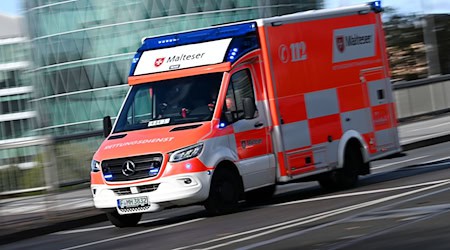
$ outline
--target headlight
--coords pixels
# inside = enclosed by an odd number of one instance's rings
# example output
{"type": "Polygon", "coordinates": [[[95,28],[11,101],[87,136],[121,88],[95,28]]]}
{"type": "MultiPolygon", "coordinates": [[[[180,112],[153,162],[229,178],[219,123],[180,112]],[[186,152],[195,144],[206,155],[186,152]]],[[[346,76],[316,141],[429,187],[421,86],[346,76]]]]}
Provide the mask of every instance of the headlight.
{"type": "Polygon", "coordinates": [[[185,148],[181,149],[170,154],[169,162],[177,162],[185,160],[198,156],[202,151],[203,147],[203,143],[201,143],[185,148]]]}
{"type": "Polygon", "coordinates": [[[91,163],[91,171],[94,172],[99,172],[100,170],[100,163],[94,160],[92,160],[91,163]]]}

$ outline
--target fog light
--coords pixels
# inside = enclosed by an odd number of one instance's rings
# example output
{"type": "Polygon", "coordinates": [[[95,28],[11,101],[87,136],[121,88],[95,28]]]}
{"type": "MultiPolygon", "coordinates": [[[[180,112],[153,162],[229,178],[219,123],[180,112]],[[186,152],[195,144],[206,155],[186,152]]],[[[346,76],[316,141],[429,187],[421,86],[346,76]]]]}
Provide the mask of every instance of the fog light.
{"type": "Polygon", "coordinates": [[[192,183],[192,180],[189,178],[185,178],[184,181],[185,185],[186,183],[187,185],[192,183]]]}

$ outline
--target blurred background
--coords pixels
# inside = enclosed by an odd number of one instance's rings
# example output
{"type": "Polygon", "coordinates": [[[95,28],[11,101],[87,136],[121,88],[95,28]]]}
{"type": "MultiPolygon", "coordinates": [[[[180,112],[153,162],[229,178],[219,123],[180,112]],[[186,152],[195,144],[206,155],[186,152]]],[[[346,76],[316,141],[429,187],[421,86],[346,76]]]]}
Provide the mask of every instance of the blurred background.
{"type": "MultiPolygon", "coordinates": [[[[344,6],[367,1],[294,0],[66,0],[8,0],[0,2],[0,195],[5,196],[59,190],[89,183],[90,162],[93,154],[102,141],[102,117],[107,116],[115,117],[128,88],[127,77],[131,60],[143,37],[199,28],[218,24],[273,16],[308,10],[344,6]]],[[[397,104],[397,112],[401,120],[431,113],[449,111],[450,101],[450,3],[446,0],[408,1],[385,0],[381,2],[385,9],[383,19],[397,104]]]]}

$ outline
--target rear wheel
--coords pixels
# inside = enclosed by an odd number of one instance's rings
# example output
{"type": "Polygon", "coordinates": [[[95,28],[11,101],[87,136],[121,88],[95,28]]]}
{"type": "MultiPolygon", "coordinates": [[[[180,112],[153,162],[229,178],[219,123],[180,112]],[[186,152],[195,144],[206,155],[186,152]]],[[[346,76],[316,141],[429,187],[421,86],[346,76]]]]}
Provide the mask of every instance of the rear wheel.
{"type": "Polygon", "coordinates": [[[365,167],[366,165],[363,160],[361,149],[360,147],[353,144],[353,146],[349,145],[345,151],[344,160],[344,164],[343,168],[335,170],[331,172],[324,174],[320,177],[318,181],[322,188],[330,190],[335,190],[346,189],[350,188],[355,187],[358,181],[358,176],[361,168],[365,167]]]}
{"type": "Polygon", "coordinates": [[[107,216],[110,222],[115,226],[120,228],[127,227],[132,227],[137,225],[140,220],[142,216],[142,214],[133,214],[121,215],[116,211],[112,212],[110,212],[106,213],[107,216]]]}
{"type": "Polygon", "coordinates": [[[239,200],[242,190],[238,174],[231,170],[225,167],[221,167],[216,170],[212,179],[209,196],[204,205],[208,213],[212,215],[218,215],[233,212],[238,208],[239,200]]]}

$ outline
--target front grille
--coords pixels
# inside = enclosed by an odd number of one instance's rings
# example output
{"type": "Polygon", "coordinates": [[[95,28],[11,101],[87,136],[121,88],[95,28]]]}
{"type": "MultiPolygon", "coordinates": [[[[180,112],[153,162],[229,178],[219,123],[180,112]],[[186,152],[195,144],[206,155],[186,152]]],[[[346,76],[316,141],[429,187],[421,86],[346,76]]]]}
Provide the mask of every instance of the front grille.
{"type": "Polygon", "coordinates": [[[108,160],[101,162],[102,170],[105,180],[110,182],[127,181],[149,178],[157,176],[161,168],[163,158],[161,154],[153,154],[150,155],[131,157],[108,160]]]}
{"type": "Polygon", "coordinates": [[[130,188],[116,188],[118,189],[113,189],[113,192],[118,195],[127,195],[132,194],[130,188]]]}
{"type": "Polygon", "coordinates": [[[143,193],[152,192],[157,190],[159,186],[159,184],[152,184],[150,185],[146,185],[138,187],[139,193],[143,193]]]}
{"type": "MultiPolygon", "coordinates": [[[[159,183],[158,184],[154,184],[139,186],[136,187],[139,194],[140,193],[146,193],[155,191],[158,189],[159,183]]],[[[127,195],[132,194],[131,189],[128,187],[123,187],[125,188],[120,188],[112,189],[114,193],[120,196],[123,195],[127,195]]]]}

